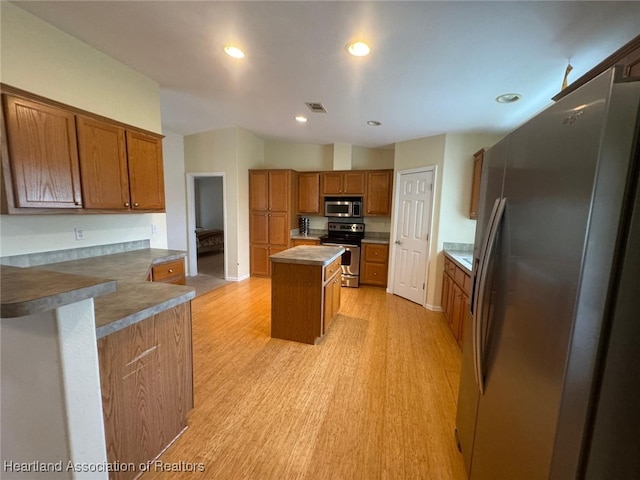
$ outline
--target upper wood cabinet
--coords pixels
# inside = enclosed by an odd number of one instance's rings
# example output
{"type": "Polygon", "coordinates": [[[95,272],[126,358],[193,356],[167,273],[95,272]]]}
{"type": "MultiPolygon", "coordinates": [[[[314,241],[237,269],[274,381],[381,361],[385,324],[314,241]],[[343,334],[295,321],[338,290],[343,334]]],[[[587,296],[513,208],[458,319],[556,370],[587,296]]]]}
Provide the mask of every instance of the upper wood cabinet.
{"type": "Polygon", "coordinates": [[[255,211],[272,211],[287,212],[291,210],[292,194],[291,186],[293,171],[287,170],[250,170],[249,174],[250,206],[250,210],[255,211]]]}
{"type": "Polygon", "coordinates": [[[129,177],[127,169],[125,130],[113,124],[95,119],[79,116],[77,120],[77,125],[84,204],[85,208],[112,209],[128,210],[130,206],[129,187],[129,177]]]}
{"type": "Polygon", "coordinates": [[[366,174],[362,171],[360,172],[353,171],[349,172],[326,172],[322,173],[322,195],[365,195],[366,179],[366,174]]]}
{"type": "Polygon", "coordinates": [[[483,159],[485,149],[482,149],[474,154],[473,165],[473,171],[470,206],[469,219],[477,219],[477,214],[479,203],[481,178],[483,159]]]}
{"type": "Polygon", "coordinates": [[[2,213],[105,213],[131,211],[162,212],[165,208],[162,144],[162,136],[141,130],[3,85],[3,110],[8,143],[2,150],[2,164],[5,193],[2,204],[2,213]]]}
{"type": "Polygon", "coordinates": [[[391,212],[392,170],[382,170],[380,171],[369,171],[366,173],[367,187],[365,202],[365,214],[368,216],[390,216],[391,212]]]}
{"type": "Polygon", "coordinates": [[[165,206],[163,165],[161,139],[160,137],[138,132],[127,131],[126,136],[131,205],[132,210],[164,210],[165,206]]]}
{"type": "Polygon", "coordinates": [[[305,214],[320,215],[322,212],[320,201],[320,173],[298,173],[298,199],[297,212],[300,214],[305,214]]]}
{"type": "Polygon", "coordinates": [[[78,209],[82,207],[81,185],[77,149],[75,118],[74,114],[59,108],[34,101],[9,95],[3,95],[3,102],[6,125],[6,132],[8,152],[3,151],[2,167],[4,171],[6,200],[16,207],[78,209]]]}
{"type": "Polygon", "coordinates": [[[295,213],[295,208],[297,201],[297,182],[296,173],[292,170],[249,170],[250,239],[250,274],[258,276],[268,276],[271,272],[269,256],[290,247],[290,233],[297,225],[295,213]]]}

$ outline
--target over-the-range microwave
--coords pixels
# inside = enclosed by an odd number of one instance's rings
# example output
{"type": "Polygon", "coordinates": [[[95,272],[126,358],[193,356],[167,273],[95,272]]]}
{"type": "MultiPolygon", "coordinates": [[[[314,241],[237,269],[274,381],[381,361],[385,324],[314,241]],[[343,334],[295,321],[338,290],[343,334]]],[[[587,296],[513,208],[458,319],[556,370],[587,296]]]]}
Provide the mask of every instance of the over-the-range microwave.
{"type": "Polygon", "coordinates": [[[324,216],[329,217],[358,218],[362,217],[362,205],[363,201],[362,197],[325,197],[324,208],[324,216]]]}

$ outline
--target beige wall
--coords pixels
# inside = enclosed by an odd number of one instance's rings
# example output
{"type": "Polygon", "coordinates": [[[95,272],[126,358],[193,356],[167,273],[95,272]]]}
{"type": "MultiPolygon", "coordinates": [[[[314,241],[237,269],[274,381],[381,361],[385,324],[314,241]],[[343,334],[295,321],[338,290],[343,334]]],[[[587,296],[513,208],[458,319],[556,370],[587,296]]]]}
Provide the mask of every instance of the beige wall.
{"type": "Polygon", "coordinates": [[[369,148],[353,146],[352,151],[352,169],[355,170],[382,169],[394,169],[394,149],[369,148]]]}
{"type": "Polygon", "coordinates": [[[264,168],[273,168],[294,169],[300,171],[315,171],[332,170],[333,156],[333,145],[328,145],[306,144],[272,141],[264,141],[264,168]]]}
{"type": "MultiPolygon", "coordinates": [[[[474,243],[476,221],[468,219],[473,166],[473,153],[484,147],[489,147],[498,141],[503,135],[487,134],[446,134],[397,143],[395,149],[395,172],[429,166],[435,166],[435,177],[433,211],[427,278],[426,307],[440,310],[443,266],[443,246],[444,242],[467,243],[474,243]]],[[[396,219],[392,218],[391,224],[392,230],[396,219]]]]}
{"type": "Polygon", "coordinates": [[[185,173],[224,172],[226,184],[225,198],[226,224],[227,228],[226,235],[227,276],[231,279],[239,280],[249,276],[249,220],[248,197],[248,169],[253,168],[264,168],[264,148],[263,141],[248,131],[236,128],[227,128],[184,137],[185,156],[185,173]]]}
{"type": "MultiPolygon", "coordinates": [[[[0,78],[2,82],[55,100],[155,132],[161,132],[161,120],[158,84],[78,40],[44,22],[10,3],[4,1],[0,3],[1,13],[0,31],[2,48],[0,78]]],[[[166,248],[166,214],[109,215],[56,215],[52,216],[6,215],[1,216],[0,256],[5,256],[146,239],[150,239],[151,247],[166,248]],[[74,227],[82,227],[85,231],[85,240],[75,241],[74,227]],[[151,224],[158,225],[158,234],[151,235],[151,224]]]]}

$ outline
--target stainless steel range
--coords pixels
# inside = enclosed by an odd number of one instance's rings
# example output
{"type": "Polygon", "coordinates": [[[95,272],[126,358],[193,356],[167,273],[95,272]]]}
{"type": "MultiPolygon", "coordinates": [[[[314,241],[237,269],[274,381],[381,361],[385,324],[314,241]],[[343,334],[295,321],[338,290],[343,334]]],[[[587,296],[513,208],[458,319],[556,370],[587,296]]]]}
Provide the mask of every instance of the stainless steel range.
{"type": "Polygon", "coordinates": [[[360,259],[361,241],[364,236],[364,223],[328,222],[328,234],[320,237],[321,244],[326,245],[333,245],[345,248],[345,252],[342,256],[342,286],[349,287],[359,287],[359,273],[360,259]]]}

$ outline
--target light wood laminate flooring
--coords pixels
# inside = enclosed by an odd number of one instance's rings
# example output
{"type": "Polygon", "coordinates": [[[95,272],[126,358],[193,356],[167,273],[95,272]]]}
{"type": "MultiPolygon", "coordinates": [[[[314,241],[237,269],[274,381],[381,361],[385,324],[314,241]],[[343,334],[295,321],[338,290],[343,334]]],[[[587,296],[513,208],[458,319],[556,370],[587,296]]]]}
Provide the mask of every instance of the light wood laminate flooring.
{"type": "Polygon", "coordinates": [[[143,480],[166,479],[310,479],[464,479],[464,465],[453,435],[461,355],[443,316],[376,288],[342,289],[342,307],[328,334],[315,346],[270,338],[270,279],[252,278],[242,282],[228,284],[192,301],[193,323],[195,407],[189,418],[189,427],[159,459],[166,468],[190,470],[189,464],[203,463],[204,472],[162,472],[154,466],[142,476],[143,480]]]}

